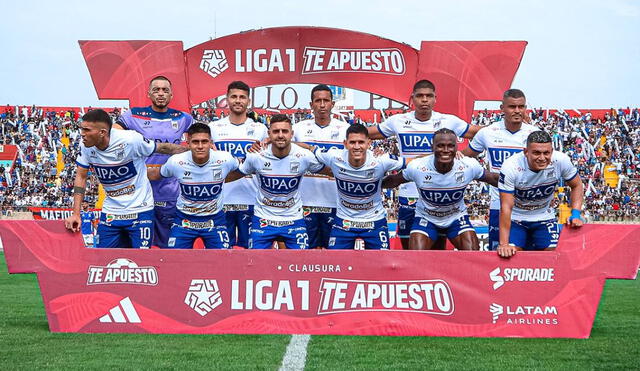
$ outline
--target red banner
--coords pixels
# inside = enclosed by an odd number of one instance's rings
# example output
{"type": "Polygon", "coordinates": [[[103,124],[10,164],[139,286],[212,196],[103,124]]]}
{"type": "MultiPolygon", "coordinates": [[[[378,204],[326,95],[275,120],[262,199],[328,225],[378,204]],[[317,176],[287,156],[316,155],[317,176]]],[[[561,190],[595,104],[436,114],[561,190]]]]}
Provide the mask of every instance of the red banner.
{"type": "Polygon", "coordinates": [[[493,252],[415,251],[252,251],[84,249],[79,235],[65,231],[60,221],[1,221],[0,235],[10,273],[37,273],[51,331],[64,332],[224,333],[386,335],[472,336],[489,337],[589,337],[605,278],[635,278],[640,262],[640,225],[587,225],[579,231],[563,230],[557,252],[522,252],[508,260],[501,259],[493,252]]]}
{"type": "Polygon", "coordinates": [[[280,27],[240,33],[219,38],[197,45],[183,52],[181,42],[156,41],[80,41],[80,45],[99,98],[104,99],[128,99],[131,106],[145,106],[149,104],[147,93],[149,80],[156,75],[165,75],[172,80],[175,96],[172,107],[188,111],[192,106],[226,93],[227,84],[235,80],[242,80],[252,87],[276,84],[307,83],[323,83],[375,93],[408,105],[413,84],[420,79],[428,79],[435,82],[438,94],[442,94],[435,108],[441,112],[455,114],[467,120],[471,117],[474,100],[501,100],[503,91],[509,88],[517,70],[526,45],[525,41],[505,42],[423,42],[419,51],[406,44],[359,32],[339,29],[316,27],[280,27]]]}

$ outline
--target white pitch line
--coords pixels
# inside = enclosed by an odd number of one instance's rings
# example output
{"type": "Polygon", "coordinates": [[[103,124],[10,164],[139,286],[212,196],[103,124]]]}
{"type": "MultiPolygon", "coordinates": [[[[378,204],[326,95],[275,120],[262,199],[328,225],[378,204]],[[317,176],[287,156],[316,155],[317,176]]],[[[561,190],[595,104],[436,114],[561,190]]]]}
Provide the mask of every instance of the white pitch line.
{"type": "Polygon", "coordinates": [[[281,364],[280,371],[297,371],[304,370],[306,362],[307,351],[307,347],[310,339],[310,335],[292,335],[281,364]]]}

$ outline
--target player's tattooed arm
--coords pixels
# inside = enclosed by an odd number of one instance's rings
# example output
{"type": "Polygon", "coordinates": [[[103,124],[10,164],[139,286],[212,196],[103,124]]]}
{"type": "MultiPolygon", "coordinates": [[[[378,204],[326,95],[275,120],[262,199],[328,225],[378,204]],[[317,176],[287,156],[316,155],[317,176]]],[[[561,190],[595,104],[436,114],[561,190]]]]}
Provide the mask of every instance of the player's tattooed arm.
{"type": "Polygon", "coordinates": [[[81,222],[80,215],[81,205],[84,199],[86,185],[88,174],[88,168],[78,166],[76,170],[76,174],[74,182],[73,203],[73,211],[71,215],[64,220],[65,227],[73,232],[77,232],[80,230],[81,222]]]}
{"type": "Polygon", "coordinates": [[[396,174],[388,175],[383,179],[382,183],[382,187],[385,188],[395,188],[404,183],[406,183],[409,181],[404,178],[402,170],[396,174]]]}
{"type": "Polygon", "coordinates": [[[158,143],[156,146],[155,153],[171,155],[182,153],[187,151],[190,150],[186,147],[171,143],[158,143]]]}
{"type": "Polygon", "coordinates": [[[160,171],[161,167],[159,166],[153,166],[147,165],[147,176],[149,180],[160,180],[162,177],[160,171]]]}
{"type": "Polygon", "coordinates": [[[499,173],[492,173],[486,170],[484,170],[484,172],[483,176],[478,179],[479,180],[483,182],[485,182],[495,187],[498,187],[499,173]]]}

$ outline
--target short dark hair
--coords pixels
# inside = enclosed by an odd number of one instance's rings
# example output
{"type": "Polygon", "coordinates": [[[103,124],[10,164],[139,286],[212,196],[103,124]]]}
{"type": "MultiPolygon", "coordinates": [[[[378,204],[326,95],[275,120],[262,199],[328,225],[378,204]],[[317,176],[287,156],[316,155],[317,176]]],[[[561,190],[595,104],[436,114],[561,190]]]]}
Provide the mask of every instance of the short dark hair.
{"type": "Polygon", "coordinates": [[[328,91],[330,94],[331,100],[333,100],[333,95],[331,90],[328,85],[323,84],[319,84],[314,87],[311,92],[311,101],[313,101],[314,97],[314,93],[318,91],[328,91]]]}
{"type": "Polygon", "coordinates": [[[419,89],[428,88],[432,89],[435,92],[436,89],[434,84],[430,81],[425,79],[417,81],[415,84],[414,84],[412,92],[414,92],[419,89]]]}
{"type": "Polygon", "coordinates": [[[527,138],[527,146],[532,143],[551,143],[552,139],[550,135],[545,131],[539,130],[540,131],[535,131],[530,134],[527,138]]]}
{"type": "Polygon", "coordinates": [[[195,122],[188,128],[187,133],[190,136],[197,133],[205,133],[211,136],[211,131],[209,126],[208,125],[201,122],[195,122]]]}
{"type": "Polygon", "coordinates": [[[526,98],[525,94],[519,89],[509,89],[505,91],[503,95],[503,100],[505,100],[508,98],[515,98],[513,99],[522,98],[526,98]]]}
{"type": "Polygon", "coordinates": [[[272,116],[270,121],[270,125],[276,122],[286,122],[292,125],[292,123],[290,119],[287,115],[283,114],[276,114],[272,116]]]}
{"type": "Polygon", "coordinates": [[[156,76],[150,80],[149,86],[151,86],[152,82],[158,80],[167,81],[171,87],[171,82],[167,77],[162,75],[157,75],[159,76],[156,76]]]}
{"type": "Polygon", "coordinates": [[[364,134],[366,138],[370,138],[369,137],[368,129],[363,125],[359,123],[355,123],[355,124],[350,125],[346,131],[346,138],[348,139],[349,135],[352,134],[364,134]]]}
{"type": "Polygon", "coordinates": [[[250,92],[250,88],[245,82],[241,81],[232,81],[228,86],[227,90],[227,94],[233,89],[237,89],[245,91],[249,96],[250,92]]]}
{"type": "Polygon", "coordinates": [[[456,139],[457,140],[457,136],[455,132],[450,129],[446,128],[441,128],[435,132],[433,138],[433,142],[435,142],[437,136],[440,135],[453,135],[456,139]]]}
{"type": "Polygon", "coordinates": [[[105,111],[101,109],[95,109],[89,111],[82,116],[82,121],[93,122],[99,122],[107,124],[109,132],[112,127],[112,120],[110,115],[105,111]]]}

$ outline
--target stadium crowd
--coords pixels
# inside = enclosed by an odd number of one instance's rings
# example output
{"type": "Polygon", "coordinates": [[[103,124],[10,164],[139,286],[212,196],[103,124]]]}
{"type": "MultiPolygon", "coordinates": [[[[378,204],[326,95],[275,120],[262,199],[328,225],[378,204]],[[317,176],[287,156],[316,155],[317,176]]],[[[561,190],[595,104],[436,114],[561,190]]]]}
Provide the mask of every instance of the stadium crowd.
{"type": "MultiPolygon", "coordinates": [[[[573,116],[563,111],[531,110],[529,114],[530,123],[546,130],[552,135],[555,149],[567,153],[575,163],[585,183],[585,216],[591,221],[636,221],[640,219],[640,110],[627,108],[612,110],[603,117],[595,118],[589,113],[573,116]],[[606,179],[606,169],[611,167],[615,168],[616,179],[606,179]]],[[[18,158],[11,171],[0,164],[0,205],[3,213],[14,211],[25,211],[28,206],[66,208],[71,207],[75,162],[79,146],[80,137],[77,124],[81,113],[75,110],[53,111],[33,106],[17,108],[7,106],[0,116],[0,145],[13,144],[19,148],[18,158]]],[[[477,222],[485,221],[488,212],[489,199],[486,185],[474,182],[467,190],[469,216],[477,222]]],[[[472,123],[484,126],[500,120],[500,114],[490,111],[481,111],[472,118],[472,123]]],[[[376,151],[398,154],[395,138],[374,141],[373,146],[376,151]]],[[[86,198],[92,205],[96,202],[98,195],[97,179],[90,175],[86,198]]],[[[196,120],[209,121],[219,118],[211,108],[192,112],[196,120]]],[[[397,214],[398,203],[391,192],[389,197],[385,197],[385,206],[393,220],[397,214]]],[[[310,117],[310,110],[299,110],[292,115],[296,122],[310,117]]],[[[570,196],[567,190],[560,188],[557,202],[567,202],[570,196]]],[[[346,120],[360,122],[368,126],[376,123],[364,123],[358,117],[346,120]]],[[[121,113],[117,108],[110,111],[114,119],[121,113]]],[[[264,123],[268,123],[269,115],[257,116],[264,123]]]]}

